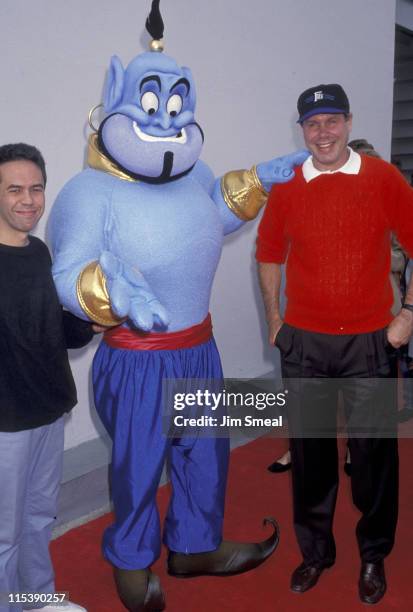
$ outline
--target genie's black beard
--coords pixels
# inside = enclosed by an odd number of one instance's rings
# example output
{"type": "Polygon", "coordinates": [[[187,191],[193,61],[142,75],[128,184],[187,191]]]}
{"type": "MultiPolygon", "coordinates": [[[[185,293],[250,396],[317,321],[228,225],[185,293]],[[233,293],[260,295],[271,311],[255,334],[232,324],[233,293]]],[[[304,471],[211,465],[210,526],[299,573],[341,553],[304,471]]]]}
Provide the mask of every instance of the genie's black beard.
{"type": "Polygon", "coordinates": [[[143,175],[132,173],[127,170],[123,170],[126,172],[132,177],[147,183],[154,184],[163,184],[174,181],[184,176],[190,172],[194,166],[194,165],[182,172],[176,175],[172,176],[171,175],[173,167],[173,163],[174,155],[170,150],[164,153],[163,167],[161,174],[157,177],[150,177],[143,175]]]}
{"type": "Polygon", "coordinates": [[[173,160],[174,156],[172,152],[168,151],[164,154],[163,170],[159,178],[166,180],[170,178],[172,170],[173,164],[173,160]]]}

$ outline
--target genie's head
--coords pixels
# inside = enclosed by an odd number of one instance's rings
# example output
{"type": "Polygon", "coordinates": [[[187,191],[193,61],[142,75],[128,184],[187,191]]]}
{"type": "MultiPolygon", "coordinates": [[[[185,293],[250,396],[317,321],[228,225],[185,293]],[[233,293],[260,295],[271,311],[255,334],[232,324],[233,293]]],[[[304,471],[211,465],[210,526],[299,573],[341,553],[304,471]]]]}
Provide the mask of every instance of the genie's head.
{"type": "Polygon", "coordinates": [[[162,53],[154,52],[146,52],[135,57],[125,70],[117,56],[112,57],[104,93],[104,107],[108,116],[102,123],[99,130],[99,143],[103,152],[119,166],[138,178],[148,182],[161,183],[176,179],[185,174],[191,169],[199,157],[203,142],[203,132],[194,119],[195,101],[195,88],[190,69],[180,66],[170,57],[162,53]]]}

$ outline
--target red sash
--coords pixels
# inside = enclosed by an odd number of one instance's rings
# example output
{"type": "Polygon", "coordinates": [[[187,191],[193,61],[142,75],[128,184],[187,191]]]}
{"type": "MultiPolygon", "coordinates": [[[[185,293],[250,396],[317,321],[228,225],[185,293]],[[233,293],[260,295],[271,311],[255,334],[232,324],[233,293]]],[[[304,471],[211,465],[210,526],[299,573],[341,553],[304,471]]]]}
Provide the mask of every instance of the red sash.
{"type": "Polygon", "coordinates": [[[204,321],[189,328],[173,332],[167,333],[145,332],[137,330],[133,330],[119,326],[106,331],[104,334],[104,340],[110,347],[114,348],[134,350],[173,350],[192,347],[207,342],[212,336],[212,327],[211,316],[209,313],[204,321]]]}

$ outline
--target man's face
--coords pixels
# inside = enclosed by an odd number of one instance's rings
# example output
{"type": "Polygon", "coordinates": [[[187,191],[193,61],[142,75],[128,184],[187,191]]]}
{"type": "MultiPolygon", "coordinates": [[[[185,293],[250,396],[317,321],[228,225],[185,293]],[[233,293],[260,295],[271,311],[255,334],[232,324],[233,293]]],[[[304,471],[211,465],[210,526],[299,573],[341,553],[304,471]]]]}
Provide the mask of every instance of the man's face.
{"type": "Polygon", "coordinates": [[[314,166],[320,171],[331,170],[336,170],[346,163],[348,156],[347,144],[352,124],[352,118],[351,114],[346,117],[344,114],[317,114],[304,121],[302,125],[305,144],[312,154],[314,166]]]}
{"type": "Polygon", "coordinates": [[[4,163],[0,165],[0,242],[7,245],[18,246],[27,243],[27,235],[35,226],[43,214],[45,205],[44,182],[41,171],[34,162],[23,160],[17,160],[4,163]]]}

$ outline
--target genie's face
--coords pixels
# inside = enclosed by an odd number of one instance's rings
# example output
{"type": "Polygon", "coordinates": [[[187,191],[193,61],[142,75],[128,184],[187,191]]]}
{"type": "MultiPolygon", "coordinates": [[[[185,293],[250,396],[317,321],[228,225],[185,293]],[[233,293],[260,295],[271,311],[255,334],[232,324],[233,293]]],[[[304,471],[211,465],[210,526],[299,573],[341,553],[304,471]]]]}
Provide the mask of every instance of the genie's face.
{"type": "Polygon", "coordinates": [[[110,114],[101,125],[99,132],[101,146],[106,154],[120,166],[143,180],[151,182],[164,182],[178,178],[190,170],[199,157],[203,142],[203,136],[200,127],[194,122],[195,94],[191,73],[188,69],[179,67],[170,57],[155,53],[146,53],[135,58],[124,73],[118,58],[113,58],[105,94],[105,108],[110,114]]]}

